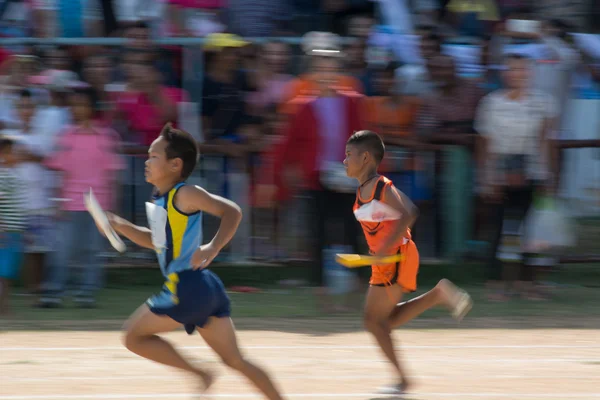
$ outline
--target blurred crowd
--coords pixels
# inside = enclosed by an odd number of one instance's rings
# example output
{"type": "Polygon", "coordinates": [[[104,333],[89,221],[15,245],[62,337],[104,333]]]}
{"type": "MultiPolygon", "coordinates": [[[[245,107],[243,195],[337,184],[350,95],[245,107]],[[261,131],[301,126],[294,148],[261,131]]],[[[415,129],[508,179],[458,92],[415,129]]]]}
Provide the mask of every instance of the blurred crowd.
{"type": "MultiPolygon", "coordinates": [[[[381,170],[420,205],[432,204],[434,221],[431,235],[416,226],[415,239],[426,237],[436,244],[431,254],[440,257],[443,216],[440,155],[443,144],[464,146],[472,163],[469,191],[486,205],[484,213],[494,227],[488,238],[494,248],[489,273],[491,296],[504,299],[501,247],[507,210],[516,209],[521,218],[531,205],[535,189],[556,190],[561,157],[548,143],[560,133],[567,103],[576,88],[593,88],[600,79],[600,47],[596,37],[581,34],[598,30],[599,1],[413,0],[271,0],[267,1],[173,0],[6,0],[0,2],[0,38],[48,38],[125,37],[125,46],[26,44],[10,44],[0,47],[0,126],[2,130],[0,199],[1,299],[8,297],[8,281],[22,276],[28,292],[36,295],[36,306],[61,306],[70,277],[69,265],[79,265],[74,298],[81,306],[93,306],[103,279],[101,254],[107,247],[84,208],[83,195],[92,188],[102,207],[135,219],[152,193],[143,178],[144,153],[164,124],[171,121],[196,135],[205,155],[202,160],[220,174],[201,176],[206,184],[252,210],[251,231],[242,240],[261,236],[253,253],[265,258],[306,257],[316,262],[314,282],[323,285],[331,254],[341,249],[361,250],[352,210],[355,188],[346,182],[340,169],[346,138],[356,130],[369,129],[383,135],[389,147],[381,170]],[[205,37],[203,46],[157,45],[154,40],[166,37],[205,37]],[[308,242],[302,250],[281,249],[290,235],[308,242]],[[300,214],[305,231],[291,230],[300,214]],[[301,37],[299,46],[289,44],[292,37],[301,37]]],[[[536,298],[531,270],[526,268],[519,279],[527,296],[536,298]]]]}

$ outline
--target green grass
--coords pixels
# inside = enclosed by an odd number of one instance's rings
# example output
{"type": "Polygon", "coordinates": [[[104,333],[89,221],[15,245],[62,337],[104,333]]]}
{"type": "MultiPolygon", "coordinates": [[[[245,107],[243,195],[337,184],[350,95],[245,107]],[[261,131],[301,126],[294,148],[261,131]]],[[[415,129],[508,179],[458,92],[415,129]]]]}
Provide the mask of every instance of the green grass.
{"type": "MultiPolygon", "coordinates": [[[[546,317],[550,318],[571,317],[600,317],[600,293],[597,289],[580,287],[566,287],[557,289],[552,301],[534,302],[517,299],[504,303],[493,303],[486,300],[484,290],[480,287],[466,287],[474,299],[476,305],[471,313],[471,318],[486,317],[546,317]]],[[[152,293],[145,287],[133,287],[128,289],[106,289],[101,292],[98,298],[99,307],[94,309],[84,309],[78,308],[68,300],[63,308],[47,310],[31,307],[31,297],[16,296],[12,299],[15,312],[15,320],[25,321],[74,320],[78,321],[95,320],[115,320],[124,319],[152,293]]],[[[268,288],[260,293],[230,293],[235,317],[256,318],[311,318],[323,316],[316,306],[316,299],[313,289],[307,288],[281,289],[277,288],[268,288]]],[[[445,310],[432,310],[425,315],[433,318],[446,316],[445,310]]],[[[355,304],[360,304],[363,298],[362,294],[354,296],[355,304]]],[[[347,314],[358,318],[360,310],[347,314]]],[[[417,296],[426,288],[410,296],[417,296]]]]}
{"type": "MultiPolygon", "coordinates": [[[[600,320],[600,270],[597,266],[583,265],[564,266],[549,275],[547,279],[557,283],[552,301],[534,302],[515,299],[505,303],[490,303],[482,286],[485,269],[481,264],[422,266],[419,276],[420,290],[409,297],[418,295],[430,288],[442,277],[447,277],[466,288],[474,298],[475,305],[469,319],[482,320],[492,318],[525,321],[529,319],[542,319],[560,324],[578,324],[590,320],[600,320]]],[[[134,268],[130,269],[110,269],[107,288],[101,291],[98,297],[98,309],[78,309],[68,298],[63,308],[47,310],[32,307],[33,298],[24,296],[13,296],[12,300],[15,317],[11,320],[0,320],[0,329],[40,328],[65,329],[115,329],[141,304],[151,295],[160,290],[162,279],[157,270],[134,268]]],[[[356,327],[360,327],[360,306],[363,302],[364,292],[353,297],[357,310],[338,316],[323,315],[317,306],[314,288],[285,288],[275,284],[279,279],[306,278],[311,270],[304,267],[278,267],[220,266],[213,269],[221,276],[228,287],[241,284],[258,286],[263,289],[261,293],[230,293],[233,305],[234,318],[256,319],[256,324],[261,319],[345,318],[356,323],[356,327]]],[[[445,311],[436,309],[426,313],[423,317],[436,320],[448,317],[445,311]]]]}

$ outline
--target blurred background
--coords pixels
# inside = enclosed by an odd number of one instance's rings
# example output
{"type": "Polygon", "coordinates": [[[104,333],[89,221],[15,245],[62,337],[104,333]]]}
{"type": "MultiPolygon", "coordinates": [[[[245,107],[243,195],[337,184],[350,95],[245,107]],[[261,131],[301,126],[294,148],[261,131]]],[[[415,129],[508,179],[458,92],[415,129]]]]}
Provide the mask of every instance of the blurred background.
{"type": "MultiPolygon", "coordinates": [[[[350,272],[335,265],[335,252],[368,253],[352,215],[354,188],[346,182],[332,146],[343,146],[350,129],[370,129],[384,136],[387,153],[380,170],[419,206],[421,213],[412,233],[422,255],[422,282],[446,275],[481,287],[481,297],[494,301],[551,299],[559,281],[569,275],[590,284],[600,261],[600,5],[597,0],[267,0],[0,0],[0,128],[7,141],[2,150],[3,178],[0,206],[0,246],[5,262],[0,272],[5,313],[24,321],[37,315],[36,307],[61,308],[60,316],[78,315],[69,298],[82,308],[97,307],[114,316],[129,311],[115,305],[143,300],[145,289],[131,298],[129,287],[161,284],[153,253],[129,245],[128,252],[118,255],[96,231],[81,198],[92,186],[102,206],[139,224],[145,224],[145,204],[153,189],[143,180],[146,149],[167,121],[195,135],[203,156],[189,182],[238,202],[246,215],[238,233],[213,266],[232,291],[259,291],[275,285],[310,287],[293,305],[298,313],[330,312],[347,311],[357,307],[355,292],[362,292],[370,271],[350,272]],[[549,230],[538,227],[533,211],[559,216],[549,230]],[[352,103],[320,102],[325,97],[352,98],[352,103]],[[350,295],[353,301],[332,303],[338,295],[350,295]],[[524,231],[535,224],[536,238],[525,237],[524,231]]],[[[204,216],[204,237],[210,238],[219,224],[215,218],[204,216]]],[[[265,298],[266,305],[282,301],[265,298]]]]}

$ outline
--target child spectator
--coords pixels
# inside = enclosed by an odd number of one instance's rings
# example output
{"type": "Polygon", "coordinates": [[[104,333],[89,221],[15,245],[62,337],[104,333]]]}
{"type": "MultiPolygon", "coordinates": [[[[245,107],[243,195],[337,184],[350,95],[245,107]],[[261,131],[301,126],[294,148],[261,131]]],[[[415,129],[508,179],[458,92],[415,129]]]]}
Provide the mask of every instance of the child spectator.
{"type": "Polygon", "coordinates": [[[4,137],[0,141],[0,315],[10,315],[9,304],[10,282],[17,278],[23,250],[23,234],[26,224],[25,214],[21,208],[23,202],[21,186],[14,168],[18,161],[13,140],[4,137]]]}
{"type": "Polygon", "coordinates": [[[40,307],[60,307],[65,290],[69,263],[77,259],[78,265],[84,268],[78,292],[75,299],[80,306],[87,307],[95,306],[94,294],[101,281],[101,268],[98,256],[101,249],[103,239],[98,233],[93,220],[87,212],[83,202],[83,195],[92,189],[103,209],[110,210],[114,208],[114,195],[116,191],[117,171],[123,167],[118,155],[118,134],[95,120],[95,108],[93,89],[77,89],[70,97],[75,125],[68,128],[59,141],[59,150],[46,163],[48,167],[63,173],[62,198],[64,199],[60,221],[60,244],[49,275],[49,291],[41,300],[40,307]]]}

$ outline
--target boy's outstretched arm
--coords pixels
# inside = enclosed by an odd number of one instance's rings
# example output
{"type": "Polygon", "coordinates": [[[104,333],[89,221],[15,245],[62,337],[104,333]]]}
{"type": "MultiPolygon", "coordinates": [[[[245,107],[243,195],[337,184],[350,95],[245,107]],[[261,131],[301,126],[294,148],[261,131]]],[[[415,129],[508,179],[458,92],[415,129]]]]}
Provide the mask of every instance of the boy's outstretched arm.
{"type": "Polygon", "coordinates": [[[184,186],[179,191],[176,197],[175,201],[177,208],[186,213],[191,213],[199,211],[205,212],[220,218],[221,220],[219,229],[212,240],[207,244],[202,246],[197,250],[192,259],[192,265],[196,268],[206,268],[221,250],[234,237],[242,218],[242,212],[239,206],[233,202],[222,197],[211,194],[205,190],[197,186],[184,186]]]}
{"type": "Polygon", "coordinates": [[[108,212],[106,214],[109,221],[114,230],[119,234],[127,238],[138,245],[145,248],[154,249],[152,238],[151,230],[148,228],[135,225],[125,219],[108,212]]]}
{"type": "MultiPolygon", "coordinates": [[[[413,225],[419,214],[419,210],[410,199],[394,186],[392,185],[386,187],[383,202],[401,213],[400,219],[398,221],[395,232],[388,238],[387,242],[381,247],[384,249],[392,248],[392,246],[397,240],[399,236],[404,236],[408,228],[409,228],[413,225]]],[[[385,256],[390,254],[381,254],[385,256]]]]}

